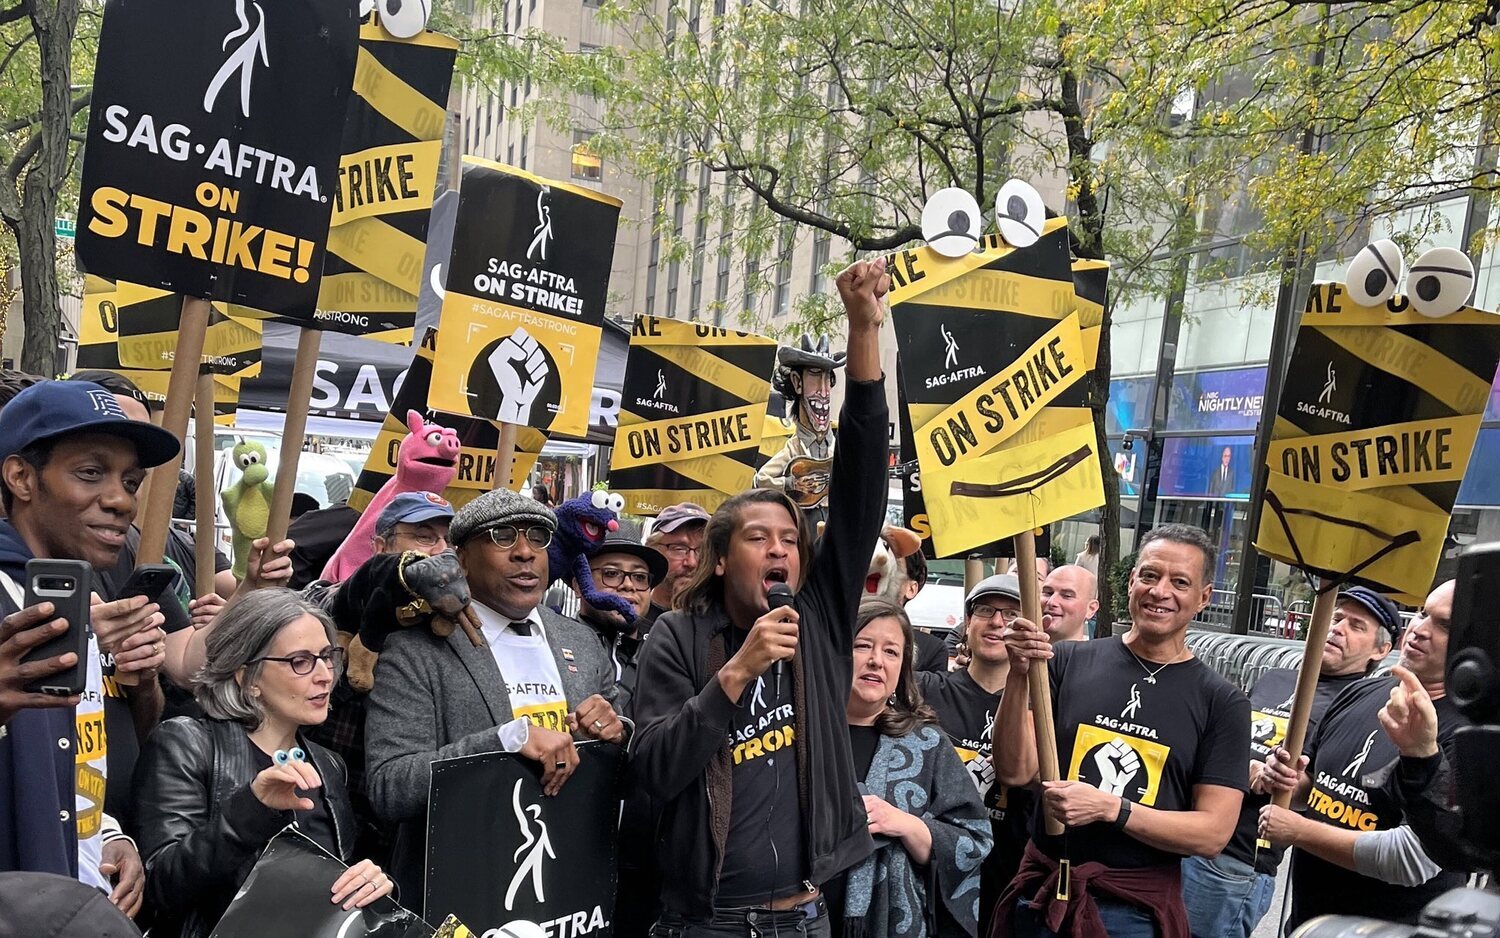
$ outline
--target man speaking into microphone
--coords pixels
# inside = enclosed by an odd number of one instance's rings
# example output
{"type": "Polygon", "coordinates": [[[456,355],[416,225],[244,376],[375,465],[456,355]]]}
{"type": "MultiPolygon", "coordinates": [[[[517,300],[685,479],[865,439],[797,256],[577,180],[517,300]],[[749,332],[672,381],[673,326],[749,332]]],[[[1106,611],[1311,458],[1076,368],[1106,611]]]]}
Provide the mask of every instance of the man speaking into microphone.
{"type": "Polygon", "coordinates": [[[725,501],[707,525],[698,569],[669,612],[659,619],[643,652],[632,713],[636,722],[631,765],[637,781],[663,807],[654,845],[663,879],[660,924],[677,938],[771,934],[784,930],[817,938],[830,932],[820,886],[873,851],[873,843],[853,769],[846,721],[855,619],[871,553],[884,517],[887,416],[878,338],[889,277],[883,260],[854,263],[836,281],[848,317],[848,383],[832,470],[829,520],[816,552],[798,507],[778,489],[754,489],[725,501]]]}

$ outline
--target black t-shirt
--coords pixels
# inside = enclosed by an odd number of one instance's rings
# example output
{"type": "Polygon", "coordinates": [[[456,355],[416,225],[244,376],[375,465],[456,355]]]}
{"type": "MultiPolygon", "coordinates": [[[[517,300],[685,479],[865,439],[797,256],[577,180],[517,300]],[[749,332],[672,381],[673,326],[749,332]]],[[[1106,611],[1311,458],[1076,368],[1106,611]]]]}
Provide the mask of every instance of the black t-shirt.
{"type": "MultiPolygon", "coordinates": [[[[1283,743],[1294,699],[1298,672],[1293,669],[1277,669],[1265,673],[1250,691],[1251,711],[1251,732],[1250,761],[1264,761],[1275,747],[1283,743]]],[[[1235,831],[1223,853],[1253,866],[1260,872],[1274,876],[1285,851],[1285,846],[1257,847],[1259,814],[1262,807],[1270,803],[1270,796],[1251,793],[1246,795],[1235,831]]],[[[1363,679],[1363,674],[1321,677],[1316,687],[1306,738],[1309,742],[1314,739],[1317,728],[1335,696],[1353,682],[1363,679]]]]}
{"type": "Polygon", "coordinates": [[[918,672],[946,674],[948,670],[949,658],[947,646],[943,639],[923,631],[914,630],[915,647],[914,670],[918,672]]]}
{"type": "Polygon", "coordinates": [[[880,741],[880,733],[876,726],[851,725],[848,726],[851,742],[852,760],[857,776],[862,780],[866,779],[880,741]]]}
{"type": "Polygon", "coordinates": [[[716,903],[721,908],[762,905],[771,900],[804,891],[805,857],[794,740],[794,701],[791,674],[784,675],[778,695],[773,671],[768,671],[746,688],[728,738],[732,756],[730,825],[722,863],[716,903]]]}
{"type": "MultiPolygon", "coordinates": [[[[295,811],[294,816],[300,831],[335,856],[339,856],[339,850],[323,786],[306,791],[298,791],[301,795],[313,801],[315,806],[312,811],[295,811]]],[[[274,764],[274,759],[258,747],[247,734],[245,738],[257,775],[274,764]]]]}
{"type": "Polygon", "coordinates": [[[997,783],[992,759],[993,725],[1003,694],[998,692],[991,694],[977,684],[965,669],[946,673],[917,673],[922,698],[937,712],[940,725],[948,735],[976,785],[992,823],[994,846],[981,867],[982,877],[992,885],[1005,886],[1016,873],[1029,836],[1036,795],[1028,788],[1009,788],[997,783]]]}
{"type": "MultiPolygon", "coordinates": [[[[1308,770],[1312,783],[1304,816],[1353,831],[1380,831],[1398,826],[1405,816],[1393,791],[1365,782],[1370,775],[1396,760],[1400,754],[1378,723],[1378,715],[1399,679],[1388,676],[1361,680],[1344,689],[1332,702],[1308,751],[1311,758],[1308,770]]],[[[1415,924],[1422,907],[1448,889],[1462,885],[1462,875],[1445,872],[1414,888],[1386,883],[1327,862],[1301,850],[1294,850],[1291,869],[1292,903],[1289,927],[1323,914],[1353,914],[1415,924]]],[[[1439,745],[1448,750],[1454,732],[1468,722],[1446,696],[1434,702],[1438,719],[1439,745]]]]}
{"type": "MultiPolygon", "coordinates": [[[[1120,637],[1057,644],[1049,669],[1061,773],[1064,779],[1086,782],[1136,803],[1162,810],[1191,810],[1195,785],[1215,785],[1242,791],[1248,790],[1249,699],[1197,658],[1167,666],[1149,665],[1155,680],[1148,680],[1147,666],[1130,652],[1120,637]]],[[[1065,838],[1045,835],[1039,810],[1033,833],[1037,846],[1050,856],[1080,863],[1095,861],[1112,868],[1142,868],[1179,863],[1182,857],[1145,844],[1103,821],[1068,831],[1065,838]]]]}

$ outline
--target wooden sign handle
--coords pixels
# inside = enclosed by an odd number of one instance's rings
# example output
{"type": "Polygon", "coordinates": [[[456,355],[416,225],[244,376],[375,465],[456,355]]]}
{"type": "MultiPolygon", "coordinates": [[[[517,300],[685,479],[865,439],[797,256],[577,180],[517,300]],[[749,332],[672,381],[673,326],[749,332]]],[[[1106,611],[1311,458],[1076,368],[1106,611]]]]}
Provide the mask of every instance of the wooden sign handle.
{"type": "Polygon", "coordinates": [[[267,531],[270,544],[275,545],[286,537],[302,448],[305,441],[307,420],[313,381],[321,339],[321,331],[301,328],[290,385],[286,414],[267,531]]]}
{"type": "MultiPolygon", "coordinates": [[[[207,299],[187,297],[183,301],[176,349],[161,424],[181,442],[185,440],[204,346],[211,305],[207,299]]],[[[181,453],[177,459],[153,470],[152,475],[157,481],[150,488],[140,515],[141,538],[136,558],[137,564],[160,563],[163,558],[182,459],[181,453]]]]}
{"type": "Polygon", "coordinates": [[[194,440],[195,444],[195,526],[194,539],[196,572],[193,586],[195,598],[214,593],[217,495],[215,481],[214,397],[215,379],[211,373],[198,376],[195,398],[194,440]]]}
{"type": "MultiPolygon", "coordinates": [[[[1336,584],[1323,579],[1320,584],[1306,632],[1304,652],[1286,732],[1282,746],[1295,756],[1300,756],[1305,747],[1307,729],[1321,668],[1321,660],[1337,601],[1336,584]]],[[[1283,808],[1290,807],[1291,792],[1279,792],[1273,798],[1273,803],[1283,808]]]]}
{"type": "MultiPolygon", "coordinates": [[[[1050,682],[1046,660],[1032,660],[1028,669],[1028,685],[1038,756],[1039,775],[1042,781],[1057,781],[1060,774],[1050,682]]],[[[1040,627],[1042,620],[1040,585],[1036,578],[1036,545],[1034,531],[1028,530],[1014,536],[1022,616],[1040,627]]],[[[1045,824],[1048,835],[1059,836],[1064,833],[1063,824],[1046,815],[1045,824]]]]}
{"type": "Polygon", "coordinates": [[[492,490],[496,491],[509,488],[515,454],[518,426],[511,423],[499,423],[499,439],[496,447],[495,460],[492,481],[492,490]]]}

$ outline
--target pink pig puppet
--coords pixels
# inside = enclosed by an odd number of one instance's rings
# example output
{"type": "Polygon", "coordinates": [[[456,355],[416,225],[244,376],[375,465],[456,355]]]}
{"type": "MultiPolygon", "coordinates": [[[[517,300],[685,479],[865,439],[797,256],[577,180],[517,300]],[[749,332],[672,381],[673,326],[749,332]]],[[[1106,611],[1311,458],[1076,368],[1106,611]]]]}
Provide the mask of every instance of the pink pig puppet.
{"type": "Polygon", "coordinates": [[[441,495],[455,478],[461,445],[455,430],[424,421],[422,414],[410,409],[405,420],[409,431],[400,444],[394,476],[386,482],[361,514],[355,527],[324,568],[321,579],[337,584],[351,575],[373,555],[375,526],[381,512],[396,495],[407,492],[430,492],[441,495]]]}

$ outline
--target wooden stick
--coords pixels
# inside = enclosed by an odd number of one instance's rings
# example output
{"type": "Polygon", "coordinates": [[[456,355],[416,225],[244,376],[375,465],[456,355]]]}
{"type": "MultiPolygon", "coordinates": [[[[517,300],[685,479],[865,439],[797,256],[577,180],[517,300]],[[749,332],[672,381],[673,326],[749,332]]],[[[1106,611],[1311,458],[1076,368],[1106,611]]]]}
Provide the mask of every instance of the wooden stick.
{"type": "Polygon", "coordinates": [[[214,458],[215,448],[213,414],[214,408],[215,378],[211,373],[199,375],[195,397],[194,439],[195,443],[195,530],[194,537],[196,570],[194,588],[194,598],[214,593],[215,574],[214,551],[216,539],[216,513],[217,493],[215,489],[214,458]]]}
{"type": "MultiPolygon", "coordinates": [[[[1042,781],[1054,781],[1060,779],[1060,772],[1049,678],[1046,660],[1032,660],[1028,669],[1028,687],[1038,754],[1039,775],[1042,781]]],[[[1042,624],[1040,585],[1036,577],[1036,547],[1034,531],[1028,530],[1015,536],[1015,542],[1022,616],[1038,626],[1042,624]]],[[[1060,837],[1064,832],[1064,825],[1045,814],[1047,834],[1060,837]]]]}
{"type": "Polygon", "coordinates": [[[967,557],[964,562],[965,585],[964,590],[966,596],[985,578],[984,558],[977,557],[967,557]]]}
{"type": "Polygon", "coordinates": [[[291,379],[275,486],[273,492],[267,531],[269,542],[273,546],[285,538],[289,523],[301,452],[304,444],[310,398],[321,339],[321,331],[303,327],[300,331],[291,379]]]}
{"type": "Polygon", "coordinates": [[[499,423],[499,438],[496,449],[495,464],[492,482],[492,491],[509,488],[516,447],[517,425],[509,423],[499,423]]]}
{"type": "MultiPolygon", "coordinates": [[[[1336,584],[1323,580],[1320,585],[1308,623],[1304,651],[1292,708],[1282,746],[1295,757],[1300,757],[1304,749],[1308,725],[1321,668],[1321,660],[1337,601],[1336,584]]],[[[1278,792],[1273,799],[1273,803],[1284,808],[1290,806],[1292,792],[1278,792]]]]}
{"type": "MultiPolygon", "coordinates": [[[[181,442],[185,440],[211,307],[207,299],[187,297],[183,300],[177,345],[161,424],[181,442]]],[[[183,461],[180,453],[178,458],[152,471],[158,482],[151,486],[140,516],[141,539],[136,558],[137,564],[161,563],[171,521],[178,473],[183,461]]]]}

